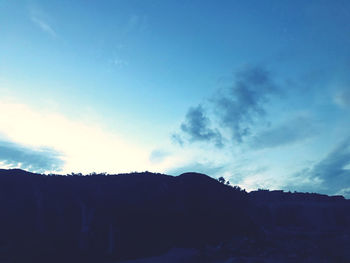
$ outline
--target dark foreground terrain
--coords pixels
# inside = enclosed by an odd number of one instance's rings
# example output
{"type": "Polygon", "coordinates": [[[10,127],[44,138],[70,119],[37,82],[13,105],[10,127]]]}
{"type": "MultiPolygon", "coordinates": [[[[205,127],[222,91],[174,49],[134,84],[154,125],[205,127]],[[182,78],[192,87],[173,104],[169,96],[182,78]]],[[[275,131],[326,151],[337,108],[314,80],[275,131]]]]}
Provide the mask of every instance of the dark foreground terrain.
{"type": "Polygon", "coordinates": [[[350,201],[339,196],[333,197],[318,194],[290,193],[279,191],[257,191],[248,193],[236,187],[231,187],[202,174],[188,173],[175,177],[161,174],[141,173],[114,175],[95,174],[87,176],[72,175],[66,176],[47,176],[29,173],[21,170],[0,170],[0,262],[96,262],[100,263],[115,262],[143,263],[148,262],[315,262],[350,262],[350,201]]]}

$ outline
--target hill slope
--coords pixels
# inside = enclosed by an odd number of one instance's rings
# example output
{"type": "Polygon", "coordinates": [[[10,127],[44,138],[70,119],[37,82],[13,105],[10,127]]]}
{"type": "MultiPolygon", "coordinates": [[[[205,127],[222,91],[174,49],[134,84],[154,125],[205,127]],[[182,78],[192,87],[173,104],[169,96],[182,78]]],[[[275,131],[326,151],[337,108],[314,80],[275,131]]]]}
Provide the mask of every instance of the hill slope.
{"type": "Polygon", "coordinates": [[[276,256],[272,250],[276,248],[287,253],[302,250],[298,247],[302,240],[305,250],[312,246],[317,236],[320,241],[319,247],[326,246],[323,253],[311,250],[318,257],[327,259],[332,257],[334,252],[340,254],[340,260],[347,257],[341,246],[350,244],[347,236],[350,232],[350,201],[340,197],[329,197],[325,195],[260,191],[249,193],[223,184],[212,178],[202,174],[188,173],[176,177],[149,172],[106,176],[102,175],[86,176],[45,176],[16,170],[0,170],[0,207],[2,214],[0,218],[0,260],[13,262],[115,262],[155,256],[168,253],[176,248],[191,249],[191,262],[219,262],[230,258],[241,257],[263,258],[276,256]],[[288,240],[295,240],[296,248],[286,245],[288,240]],[[334,246],[335,241],[340,245],[334,246]]]}

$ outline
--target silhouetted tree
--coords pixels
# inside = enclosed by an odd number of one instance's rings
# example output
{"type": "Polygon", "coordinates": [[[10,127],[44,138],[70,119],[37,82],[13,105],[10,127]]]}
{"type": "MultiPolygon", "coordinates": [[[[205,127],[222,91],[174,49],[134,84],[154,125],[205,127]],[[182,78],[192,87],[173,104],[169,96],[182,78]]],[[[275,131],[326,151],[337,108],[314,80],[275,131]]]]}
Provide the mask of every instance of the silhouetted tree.
{"type": "Polygon", "coordinates": [[[218,178],[218,180],[219,182],[224,184],[225,182],[224,176],[223,178],[222,176],[218,178]]]}

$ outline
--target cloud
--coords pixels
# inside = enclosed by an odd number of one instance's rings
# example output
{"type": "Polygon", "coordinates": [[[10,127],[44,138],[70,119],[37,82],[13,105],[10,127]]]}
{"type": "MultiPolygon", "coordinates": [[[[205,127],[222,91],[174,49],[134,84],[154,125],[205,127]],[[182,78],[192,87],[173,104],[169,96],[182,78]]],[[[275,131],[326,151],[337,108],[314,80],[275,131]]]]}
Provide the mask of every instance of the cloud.
{"type": "Polygon", "coordinates": [[[17,144],[12,142],[4,141],[0,141],[0,163],[4,166],[11,168],[19,168],[41,173],[48,171],[60,171],[64,163],[59,154],[56,150],[46,148],[34,149],[17,144]]]}
{"type": "MultiPolygon", "coordinates": [[[[254,124],[256,124],[258,118],[262,117],[265,113],[265,106],[269,101],[272,96],[280,93],[280,89],[275,85],[268,71],[261,67],[248,67],[235,73],[235,81],[229,89],[222,91],[217,91],[210,100],[211,104],[206,108],[200,105],[196,107],[191,107],[188,111],[185,120],[181,125],[181,132],[189,136],[189,141],[194,142],[198,141],[214,143],[218,147],[223,147],[223,142],[227,138],[222,135],[228,133],[229,141],[236,143],[241,143],[246,136],[249,135],[254,124]],[[214,114],[211,117],[217,125],[215,128],[210,127],[211,123],[209,117],[205,114],[208,110],[214,114]]],[[[177,135],[176,141],[183,142],[181,136],[177,135]]]]}
{"type": "Polygon", "coordinates": [[[140,23],[140,16],[134,14],[130,16],[128,20],[128,26],[129,28],[133,28],[137,27],[140,23]]]}
{"type": "Polygon", "coordinates": [[[215,111],[221,123],[222,127],[227,129],[231,132],[232,138],[235,142],[241,143],[244,137],[250,134],[251,126],[254,124],[256,117],[260,117],[265,114],[264,106],[268,103],[271,96],[279,92],[272,80],[269,72],[263,68],[259,67],[250,67],[240,71],[236,75],[235,81],[231,88],[224,94],[219,94],[214,97],[214,101],[216,110],[215,111]]]}
{"type": "Polygon", "coordinates": [[[346,187],[348,188],[344,188],[337,192],[336,195],[341,195],[348,199],[350,199],[350,187],[346,187]]]}
{"type": "Polygon", "coordinates": [[[350,136],[338,144],[333,151],[332,151],[323,159],[314,165],[313,167],[304,169],[293,176],[293,181],[289,186],[304,191],[322,191],[328,194],[337,194],[343,192],[345,193],[350,187],[350,136]]]}
{"type": "Polygon", "coordinates": [[[200,104],[199,106],[190,108],[187,112],[185,121],[181,125],[181,131],[189,136],[191,142],[200,141],[209,141],[213,142],[218,148],[223,146],[222,140],[222,136],[218,130],[214,130],[210,128],[210,121],[205,114],[203,107],[200,104]]]}
{"type": "Polygon", "coordinates": [[[148,25],[148,17],[145,15],[131,14],[128,18],[125,29],[127,33],[133,32],[136,31],[143,31],[147,29],[148,25]]]}
{"type": "Polygon", "coordinates": [[[294,143],[304,140],[313,136],[317,134],[318,132],[316,125],[312,119],[308,117],[303,116],[299,116],[282,124],[281,125],[264,131],[253,137],[250,144],[252,148],[257,149],[271,148],[288,145],[294,143]]]}
{"type": "Polygon", "coordinates": [[[338,191],[336,190],[342,188],[345,186],[350,186],[350,168],[348,167],[350,164],[350,137],[349,137],[343,141],[324,159],[314,166],[311,172],[311,176],[319,178],[323,180],[326,187],[333,191],[338,191]]]}
{"type": "Polygon", "coordinates": [[[174,134],[171,134],[171,140],[172,142],[181,146],[185,145],[184,144],[184,141],[180,134],[176,133],[172,133],[174,134]]]}
{"type": "Polygon", "coordinates": [[[163,150],[157,149],[152,151],[149,157],[149,160],[153,163],[160,163],[164,161],[166,157],[167,157],[171,154],[168,152],[163,150]]]}
{"type": "Polygon", "coordinates": [[[350,89],[344,90],[346,89],[344,89],[337,92],[334,97],[334,102],[339,106],[343,108],[347,108],[350,107],[350,89]]]}
{"type": "Polygon", "coordinates": [[[35,24],[44,32],[50,35],[51,37],[56,38],[58,36],[56,32],[47,22],[40,18],[34,15],[31,16],[31,21],[35,24]]]}
{"type": "Polygon", "coordinates": [[[49,35],[54,38],[58,38],[58,35],[54,29],[50,24],[51,21],[52,23],[52,17],[39,6],[35,5],[30,5],[28,10],[29,14],[29,17],[33,24],[40,28],[43,32],[49,35]]]}
{"type": "Polygon", "coordinates": [[[119,68],[121,68],[119,69],[123,68],[128,65],[128,62],[124,60],[119,58],[115,58],[113,61],[113,65],[114,65],[119,68]]]}

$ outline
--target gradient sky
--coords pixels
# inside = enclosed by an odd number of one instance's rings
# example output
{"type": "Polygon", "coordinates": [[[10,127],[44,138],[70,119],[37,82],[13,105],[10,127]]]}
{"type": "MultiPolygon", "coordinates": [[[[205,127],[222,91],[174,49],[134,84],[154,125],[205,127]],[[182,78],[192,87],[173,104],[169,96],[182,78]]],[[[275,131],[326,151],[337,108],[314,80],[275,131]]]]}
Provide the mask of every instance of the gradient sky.
{"type": "Polygon", "coordinates": [[[202,172],[214,177],[222,176],[248,190],[263,188],[350,195],[350,0],[296,0],[166,1],[162,0],[92,1],[79,0],[23,1],[0,0],[0,168],[20,168],[44,173],[97,172],[115,173],[148,170],[176,175],[188,171],[202,172]]]}

